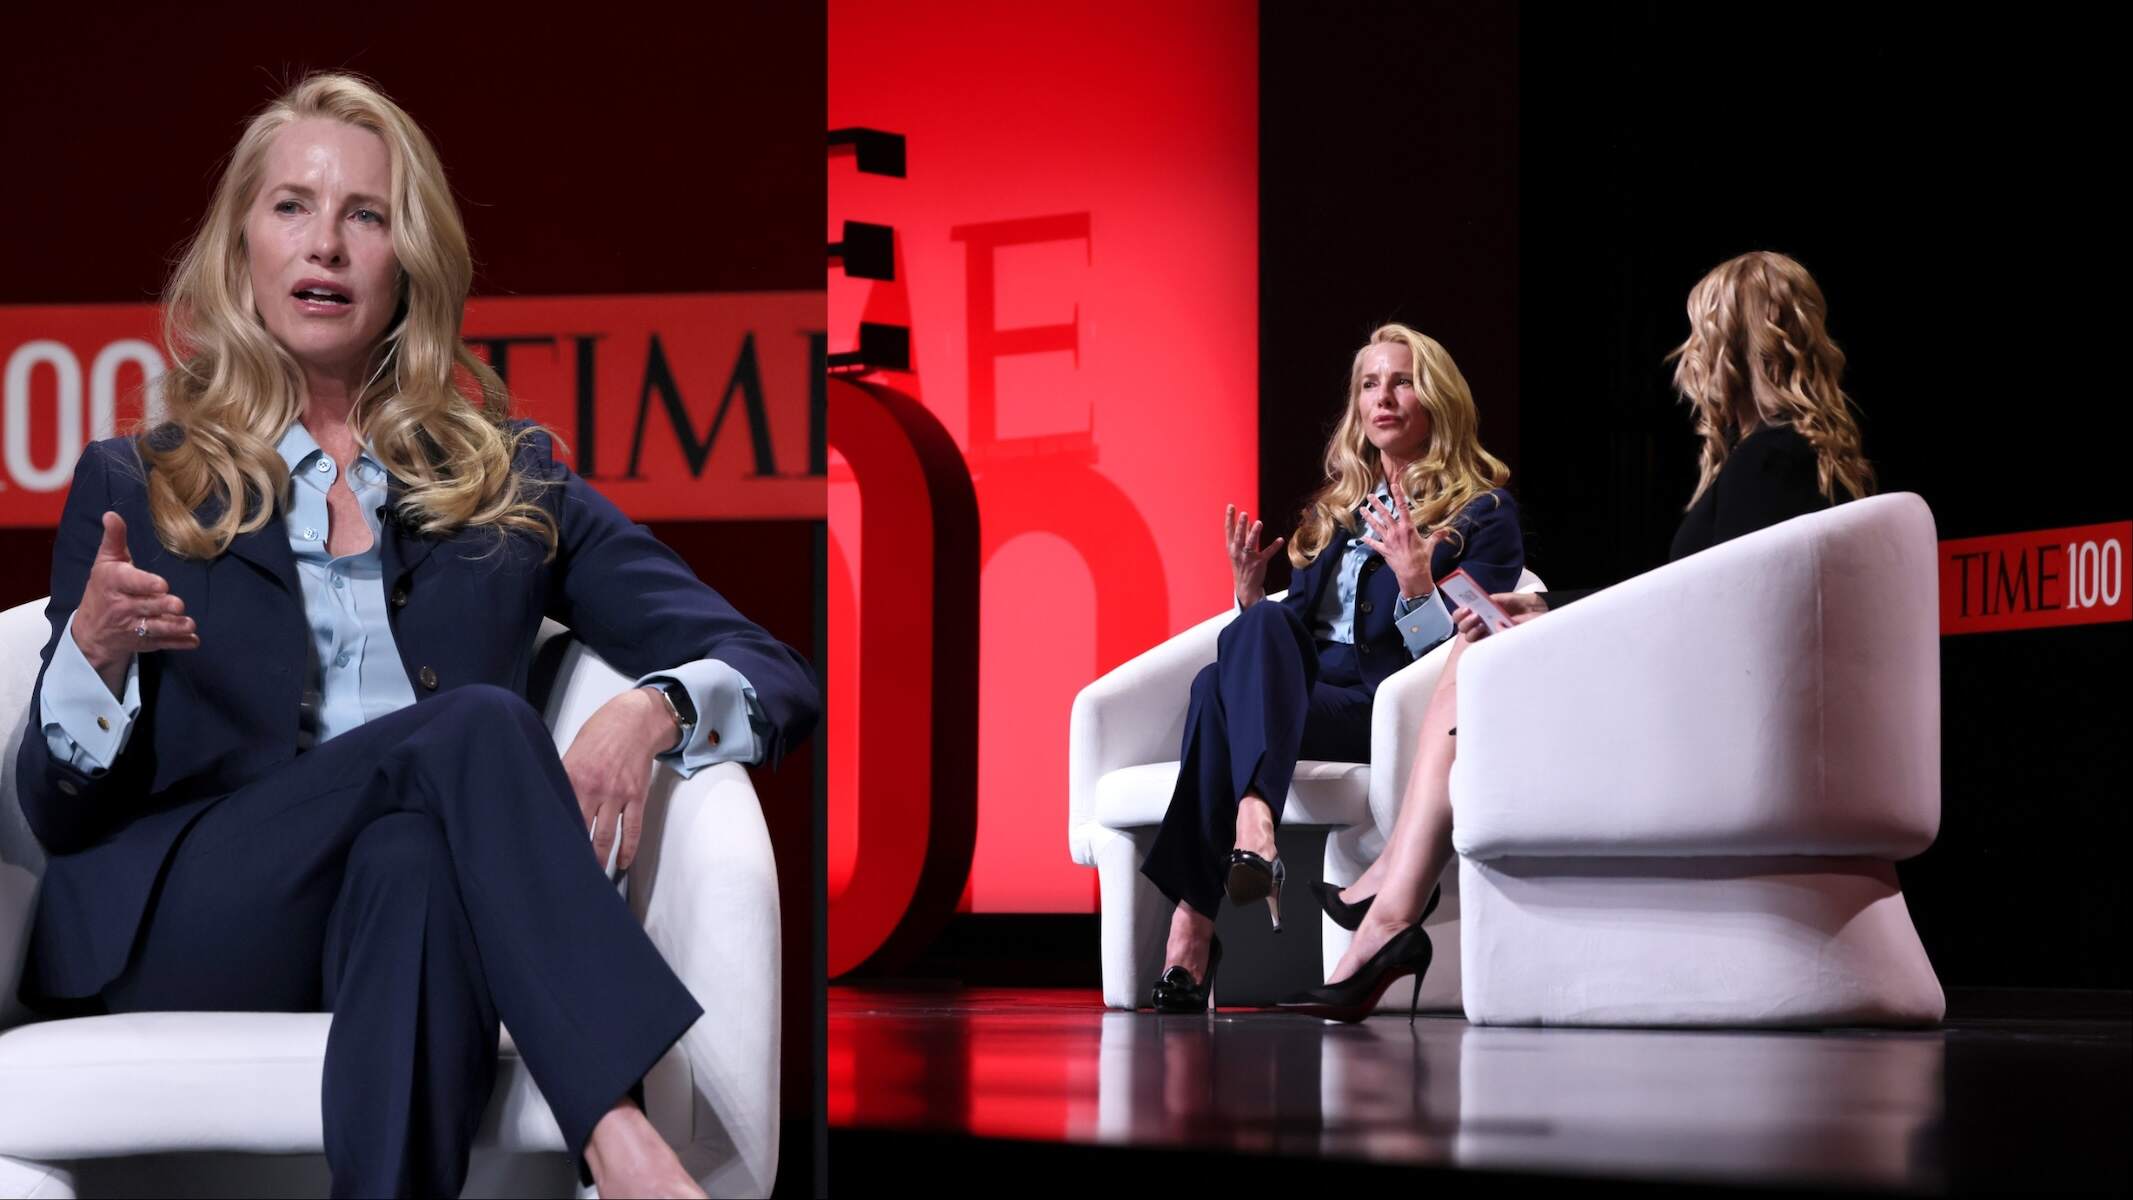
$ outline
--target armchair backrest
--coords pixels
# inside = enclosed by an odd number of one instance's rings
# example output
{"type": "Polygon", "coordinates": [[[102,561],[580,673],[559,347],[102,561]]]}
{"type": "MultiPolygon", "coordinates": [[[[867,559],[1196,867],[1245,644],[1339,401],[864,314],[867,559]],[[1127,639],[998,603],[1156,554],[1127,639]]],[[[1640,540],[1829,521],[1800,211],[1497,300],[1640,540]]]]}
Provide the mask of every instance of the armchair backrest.
{"type": "Polygon", "coordinates": [[[49,627],[44,612],[46,602],[42,599],[0,612],[0,1029],[21,1023],[32,1015],[18,1003],[16,992],[27,944],[36,891],[44,866],[44,854],[21,813],[15,784],[15,762],[26,727],[27,713],[49,627]]]}
{"type": "Polygon", "coordinates": [[[1460,743],[1452,780],[1456,848],[1467,858],[1749,854],[1908,857],[1925,849],[1937,831],[1940,801],[1937,535],[1929,509],[1917,495],[1890,493],[1794,518],[1652,570],[1476,648],[1464,660],[1459,691],[1460,743]]]}

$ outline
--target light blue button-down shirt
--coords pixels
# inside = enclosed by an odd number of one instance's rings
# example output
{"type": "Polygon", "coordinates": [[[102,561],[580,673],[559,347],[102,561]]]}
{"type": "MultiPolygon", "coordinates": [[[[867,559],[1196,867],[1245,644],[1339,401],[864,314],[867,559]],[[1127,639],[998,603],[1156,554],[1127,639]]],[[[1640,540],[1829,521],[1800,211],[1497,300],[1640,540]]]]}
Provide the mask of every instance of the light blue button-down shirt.
{"type": "Polygon", "coordinates": [[[376,512],[387,499],[387,473],[365,447],[350,467],[347,482],[371,536],[365,550],[336,557],[328,550],[329,514],[328,493],[341,472],[300,423],[293,424],[278,447],[293,476],[292,499],[286,520],[314,653],[302,699],[299,744],[305,748],[414,703],[416,698],[391,634],[382,577],[381,524],[376,512]]]}
{"type": "MultiPolygon", "coordinates": [[[[348,483],[371,536],[365,551],[335,557],[328,550],[329,512],[326,495],[340,473],[337,465],[300,423],[293,423],[277,447],[295,482],[285,524],[300,583],[313,654],[300,722],[300,743],[308,747],[416,702],[391,630],[382,577],[380,510],[387,498],[388,474],[365,447],[350,467],[348,483]]],[[[92,776],[107,770],[123,750],[140,710],[138,657],[130,658],[121,694],[115,697],[82,653],[71,633],[71,617],[46,674],[40,699],[46,740],[53,754],[92,776]]],[[[646,676],[635,683],[676,682],[688,693],[698,715],[689,743],[657,756],[684,776],[721,761],[757,762],[763,743],[755,728],[768,722],[746,677],[726,663],[705,658],[646,676]]]]}
{"type": "MultiPolygon", "coordinates": [[[[1346,543],[1347,548],[1334,587],[1324,590],[1316,616],[1314,634],[1326,640],[1344,644],[1354,644],[1353,622],[1362,569],[1369,558],[1378,553],[1362,541],[1361,532],[1369,527],[1365,524],[1346,543]]],[[[1440,603],[1430,603],[1436,594],[1433,589],[1431,596],[1412,601],[1403,595],[1395,606],[1394,618],[1410,655],[1418,656],[1455,632],[1448,613],[1440,603]]],[[[1389,487],[1381,486],[1376,495],[1389,509],[1391,502],[1389,487]]]]}

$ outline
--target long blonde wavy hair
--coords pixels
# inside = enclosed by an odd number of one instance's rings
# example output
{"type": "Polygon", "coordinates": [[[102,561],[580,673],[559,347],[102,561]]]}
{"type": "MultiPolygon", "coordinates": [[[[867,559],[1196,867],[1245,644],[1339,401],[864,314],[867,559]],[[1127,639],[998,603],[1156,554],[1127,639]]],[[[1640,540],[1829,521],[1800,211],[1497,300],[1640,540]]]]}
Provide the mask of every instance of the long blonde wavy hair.
{"type": "Polygon", "coordinates": [[[1478,414],[1468,384],[1447,351],[1437,341],[1401,324],[1378,327],[1353,359],[1345,409],[1324,453],[1325,482],[1305,505],[1287,553],[1294,567],[1306,566],[1334,540],[1336,527],[1351,536],[1362,527],[1355,511],[1384,479],[1381,454],[1367,438],[1367,426],[1358,409],[1365,356],[1372,346],[1389,343],[1405,344],[1413,356],[1416,394],[1431,420],[1430,442],[1422,455],[1402,472],[1401,484],[1410,502],[1409,516],[1413,527],[1425,535],[1450,524],[1469,503],[1509,480],[1509,468],[1479,445],[1478,414]]]}
{"type": "Polygon", "coordinates": [[[263,325],[255,306],[247,260],[244,222],[262,184],[265,158],[275,136],[294,121],[324,117],[371,131],[384,141],[391,164],[391,237],[402,275],[398,310],[375,350],[349,422],[387,470],[406,485],[398,506],[401,520],[427,534],[446,534],[473,525],[531,532],[553,553],[557,537],[553,519],[529,498],[535,485],[512,469],[520,445],[538,430],[509,426],[510,398],[501,378],[463,346],[460,327],[473,269],[465,230],[434,147],[410,116],[365,79],[347,74],[314,74],[300,81],[249,121],[221,177],[210,207],[164,292],[164,338],[175,365],[162,376],[164,423],[138,439],[148,473],[149,506],[160,542],[183,557],[210,558],[224,552],[239,534],[258,529],[289,503],[291,480],[276,444],[302,411],[304,391],[299,364],[263,325]],[[205,524],[195,512],[212,501],[220,508],[205,524]]]}
{"type": "Polygon", "coordinates": [[[1826,302],[1816,282],[1799,262],[1782,254],[1758,250],[1733,258],[1710,271],[1693,288],[1687,304],[1689,338],[1667,356],[1675,362],[1674,387],[1696,412],[1696,431],[1701,438],[1700,477],[1689,507],[1709,489],[1733,448],[1752,424],[1792,427],[1816,450],[1819,488],[1826,498],[1839,501],[1838,487],[1856,499],[1873,493],[1875,482],[1849,398],[1839,385],[1846,357],[1826,331],[1826,302]]]}

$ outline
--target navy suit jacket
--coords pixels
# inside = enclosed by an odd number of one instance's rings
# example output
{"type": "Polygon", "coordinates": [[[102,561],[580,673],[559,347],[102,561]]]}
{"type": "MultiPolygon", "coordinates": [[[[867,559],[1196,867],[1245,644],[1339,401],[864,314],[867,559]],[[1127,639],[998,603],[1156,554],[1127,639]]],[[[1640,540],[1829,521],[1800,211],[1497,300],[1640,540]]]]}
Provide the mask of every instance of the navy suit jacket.
{"type": "MultiPolygon", "coordinates": [[[[1501,487],[1474,499],[1454,519],[1454,527],[1462,536],[1441,541],[1432,558],[1431,574],[1434,581],[1462,567],[1492,594],[1513,591],[1524,567],[1523,544],[1516,501],[1501,487]]],[[[1351,614],[1360,669],[1367,688],[1374,692],[1386,678],[1413,660],[1397,627],[1394,613],[1400,596],[1397,578],[1374,551],[1364,563],[1357,587],[1356,611],[1351,614]]],[[[1296,571],[1283,603],[1309,627],[1313,629],[1323,590],[1333,586],[1346,552],[1347,535],[1337,529],[1332,543],[1310,563],[1296,571]]],[[[1429,603],[1442,603],[1433,593],[1429,603]]]]}
{"type": "MultiPolygon", "coordinates": [[[[34,697],[16,766],[23,815],[49,855],[22,992],[29,999],[91,996],[123,970],[155,880],[173,846],[194,819],[217,800],[295,758],[310,639],[293,557],[279,513],[211,561],[180,558],[159,545],[147,507],[146,470],[131,438],[93,442],[77,466],[55,543],[45,669],[84,590],[108,509],[125,519],[134,565],[163,577],[199,626],[200,650],[142,655],[139,663],[142,710],[126,747],[109,772],[93,777],[50,755],[34,697]]],[[[766,764],[809,735],[820,713],[820,690],[809,665],[699,581],[679,558],[553,457],[550,440],[539,434],[516,460],[560,531],[556,557],[544,562],[546,546],[528,534],[472,530],[445,539],[419,533],[387,516],[380,550],[393,634],[418,704],[454,687],[491,683],[525,695],[534,640],[544,615],[556,618],[623,674],[635,677],[701,658],[719,658],[747,676],[767,717],[766,764]]],[[[401,497],[394,479],[387,513],[401,497]]]]}

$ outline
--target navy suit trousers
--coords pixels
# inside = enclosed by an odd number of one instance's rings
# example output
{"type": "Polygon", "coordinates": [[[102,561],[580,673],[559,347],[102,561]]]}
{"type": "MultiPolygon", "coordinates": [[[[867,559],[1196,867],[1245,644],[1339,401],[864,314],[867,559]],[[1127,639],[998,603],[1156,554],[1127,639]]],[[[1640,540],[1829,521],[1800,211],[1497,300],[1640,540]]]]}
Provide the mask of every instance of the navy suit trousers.
{"type": "Polygon", "coordinates": [[[101,994],[111,1011],[196,1010],[332,1011],[322,1095],[326,1151],[336,1196],[458,1195],[473,1139],[495,1082],[499,1018],[552,1108],[581,1173],[589,1132],[703,1012],[652,945],[598,864],[550,733],[529,703],[504,688],[478,684],[451,690],[337,736],[208,808],[175,847],[126,968],[101,994]]]}
{"type": "Polygon", "coordinates": [[[1142,870],[1167,896],[1213,918],[1222,897],[1228,854],[1234,845],[1237,804],[1247,791],[1256,790],[1280,821],[1298,760],[1368,761],[1370,750],[1370,717],[1374,691],[1362,676],[1354,645],[1316,642],[1303,621],[1282,604],[1261,600],[1229,623],[1218,637],[1217,661],[1199,673],[1192,686],[1176,789],[1142,870]]]}

